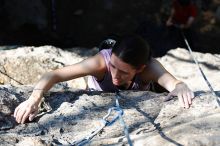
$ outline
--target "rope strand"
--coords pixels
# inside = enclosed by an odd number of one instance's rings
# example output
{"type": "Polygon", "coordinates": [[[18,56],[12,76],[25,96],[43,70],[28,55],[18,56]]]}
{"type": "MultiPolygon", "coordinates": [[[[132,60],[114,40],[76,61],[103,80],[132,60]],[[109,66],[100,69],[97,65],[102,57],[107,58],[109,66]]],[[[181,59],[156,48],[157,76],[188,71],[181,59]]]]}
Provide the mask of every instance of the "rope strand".
{"type": "Polygon", "coordinates": [[[220,106],[220,97],[218,97],[218,95],[214,92],[213,88],[205,75],[198,62],[194,56],[193,55],[192,49],[191,48],[185,36],[183,31],[181,30],[180,30],[186,44],[191,56],[193,59],[195,63],[198,67],[199,70],[202,75],[202,77],[203,77],[211,92],[215,97],[216,95],[216,99],[219,106],[220,106]]]}

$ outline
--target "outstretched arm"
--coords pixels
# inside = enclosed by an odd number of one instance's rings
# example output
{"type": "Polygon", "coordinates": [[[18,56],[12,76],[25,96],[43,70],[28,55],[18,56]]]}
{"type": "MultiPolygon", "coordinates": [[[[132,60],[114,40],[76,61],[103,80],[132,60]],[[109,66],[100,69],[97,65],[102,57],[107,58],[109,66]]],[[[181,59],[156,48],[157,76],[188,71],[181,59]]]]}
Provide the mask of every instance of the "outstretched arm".
{"type": "Polygon", "coordinates": [[[29,99],[20,104],[15,110],[14,115],[15,118],[18,123],[25,123],[25,122],[28,117],[31,122],[38,112],[38,107],[43,96],[43,93],[47,92],[54,84],[65,81],[88,75],[92,75],[96,77],[97,79],[101,79],[106,69],[104,59],[101,55],[102,54],[98,54],[81,62],[76,64],[59,69],[50,72],[43,75],[36,85],[29,99]]]}
{"type": "Polygon", "coordinates": [[[172,96],[178,96],[179,101],[182,107],[189,108],[189,107],[192,103],[192,98],[194,98],[194,94],[193,93],[188,87],[186,84],[179,80],[178,80],[165,69],[156,59],[152,59],[152,60],[148,68],[147,74],[149,75],[150,79],[154,81],[159,83],[159,84],[170,92],[167,98],[171,97],[172,96]]]}

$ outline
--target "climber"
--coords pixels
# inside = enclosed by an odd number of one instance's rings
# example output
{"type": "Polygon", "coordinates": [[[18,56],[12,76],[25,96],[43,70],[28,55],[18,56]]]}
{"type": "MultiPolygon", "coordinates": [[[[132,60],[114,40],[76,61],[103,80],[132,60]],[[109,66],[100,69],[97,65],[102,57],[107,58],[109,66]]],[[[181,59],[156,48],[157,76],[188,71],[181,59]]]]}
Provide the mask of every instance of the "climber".
{"type": "Polygon", "coordinates": [[[135,35],[129,35],[124,37],[118,41],[114,44],[113,48],[102,49],[99,53],[94,56],[72,65],[49,72],[43,75],[39,82],[35,86],[31,95],[27,100],[23,102],[15,109],[14,116],[18,123],[25,123],[28,118],[31,122],[38,112],[38,108],[44,93],[48,91],[54,84],[65,81],[85,76],[90,75],[88,79],[88,89],[91,89],[100,91],[115,92],[119,90],[150,90],[152,82],[158,83],[162,87],[166,89],[169,93],[165,100],[170,100],[173,96],[177,96],[181,106],[185,108],[189,108],[192,103],[192,99],[195,97],[193,93],[184,82],[178,80],[172,75],[155,59],[151,56],[151,52],[150,48],[148,44],[144,39],[139,36],[135,35]]]}

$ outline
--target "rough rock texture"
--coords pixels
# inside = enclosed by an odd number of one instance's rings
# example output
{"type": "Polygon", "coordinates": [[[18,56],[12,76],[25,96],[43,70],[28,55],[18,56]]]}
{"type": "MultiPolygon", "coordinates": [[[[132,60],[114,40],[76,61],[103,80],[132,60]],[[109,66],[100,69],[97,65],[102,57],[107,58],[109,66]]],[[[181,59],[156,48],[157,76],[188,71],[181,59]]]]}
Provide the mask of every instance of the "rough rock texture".
{"type": "MultiPolygon", "coordinates": [[[[12,116],[14,109],[20,102],[26,99],[31,92],[31,87],[29,86],[14,87],[10,86],[0,86],[0,108],[5,110],[1,110],[0,127],[0,145],[54,145],[61,144],[66,145],[82,138],[90,134],[93,130],[101,125],[100,122],[101,118],[106,115],[109,108],[115,105],[115,94],[113,93],[90,92],[81,90],[71,90],[65,91],[58,89],[50,92],[50,96],[46,97],[46,103],[53,109],[47,112],[43,106],[41,110],[41,114],[31,123],[17,125],[12,116]]],[[[199,146],[205,145],[210,146],[215,146],[220,144],[220,129],[219,131],[220,123],[219,124],[220,117],[220,108],[217,108],[215,98],[209,93],[202,93],[196,92],[196,98],[194,99],[193,106],[189,109],[184,109],[179,106],[176,98],[167,102],[163,102],[164,94],[158,94],[146,91],[140,92],[125,91],[120,93],[121,97],[119,102],[124,111],[123,119],[128,127],[133,144],[138,146],[143,145],[159,146],[164,145],[176,145],[199,146]]],[[[118,120],[111,126],[105,127],[103,131],[94,137],[89,144],[92,145],[122,145],[127,143],[123,132],[123,128],[118,120]]],[[[112,113],[111,117],[116,114],[112,113]]],[[[218,96],[220,92],[217,92],[218,96]]]]}
{"type": "MultiPolygon", "coordinates": [[[[199,70],[197,65],[194,63],[193,59],[188,50],[179,48],[174,50],[170,50],[166,55],[158,59],[164,66],[169,72],[179,79],[187,83],[192,90],[194,91],[203,90],[209,90],[209,89],[199,70]]],[[[220,64],[220,54],[201,53],[197,52],[193,52],[193,56],[195,57],[204,73],[210,83],[215,91],[220,91],[220,80],[219,76],[220,64]]]]}
{"type": "MultiPolygon", "coordinates": [[[[216,99],[210,92],[198,70],[192,61],[188,51],[184,49],[176,49],[168,52],[166,56],[158,59],[165,67],[170,72],[179,79],[185,81],[195,93],[196,96],[190,109],[186,109],[179,107],[177,97],[167,102],[162,101],[166,97],[166,93],[159,94],[147,91],[124,91],[120,93],[121,97],[119,102],[124,112],[123,118],[129,129],[130,136],[132,141],[135,146],[149,145],[154,146],[182,146],[216,146],[220,144],[220,113],[220,109],[217,104],[216,99]]],[[[74,88],[66,88],[66,84],[61,84],[51,89],[40,109],[38,116],[31,122],[24,124],[17,124],[12,116],[15,108],[17,105],[28,98],[32,91],[34,85],[20,85],[16,84],[12,85],[0,85],[0,146],[11,145],[26,146],[38,145],[42,146],[51,145],[67,145],[87,136],[94,130],[102,125],[100,121],[107,113],[109,108],[115,105],[115,93],[95,92],[91,92],[74,88]]],[[[20,48],[16,50],[6,51],[2,51],[0,61],[5,63],[0,67],[7,66],[12,69],[6,73],[11,73],[16,72],[18,76],[15,79],[22,81],[22,75],[24,80],[33,74],[29,65],[21,64],[24,59],[28,60],[26,64],[30,62],[38,67],[44,66],[45,71],[55,66],[62,67],[62,64],[52,62],[52,58],[66,65],[74,63],[69,61],[73,58],[77,58],[75,53],[64,52],[56,48],[47,46],[38,48],[20,48]],[[51,66],[47,68],[47,64],[37,63],[42,58],[49,58],[51,66]],[[16,68],[14,64],[16,59],[21,62],[16,68]],[[23,55],[25,50],[27,55],[23,55]],[[21,72],[19,75],[17,69],[21,72]],[[40,54],[37,58],[37,54],[40,54]]],[[[193,53],[213,87],[217,95],[220,96],[219,76],[220,58],[219,54],[211,54],[193,53]]],[[[118,120],[111,126],[107,126],[86,145],[127,145],[127,140],[124,136],[123,128],[118,120]]],[[[109,118],[110,121],[116,114],[114,111],[109,118]]],[[[22,84],[33,84],[28,81],[22,84]]],[[[79,59],[79,60],[88,57],[86,55],[79,59]]],[[[0,79],[4,79],[2,73],[0,79]]]]}
{"type": "MultiPolygon", "coordinates": [[[[76,63],[82,60],[92,54],[94,54],[95,50],[75,49],[74,52],[64,51],[58,48],[57,48],[50,46],[43,46],[41,47],[23,47],[12,50],[0,51],[0,84],[1,84],[24,85],[36,83],[44,73],[48,72],[52,70],[76,63]],[[82,54],[83,50],[85,53],[82,54]]],[[[85,78],[80,78],[78,79],[73,81],[69,81],[67,82],[67,86],[75,88],[84,88],[85,90],[86,85],[85,78]]]]}

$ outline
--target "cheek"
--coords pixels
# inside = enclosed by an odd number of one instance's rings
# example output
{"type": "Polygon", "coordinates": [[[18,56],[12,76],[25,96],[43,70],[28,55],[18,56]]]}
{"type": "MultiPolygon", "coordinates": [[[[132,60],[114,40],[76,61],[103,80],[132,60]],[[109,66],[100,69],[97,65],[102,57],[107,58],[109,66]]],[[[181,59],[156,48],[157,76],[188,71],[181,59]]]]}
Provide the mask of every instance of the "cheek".
{"type": "Polygon", "coordinates": [[[115,71],[115,69],[111,67],[110,66],[110,71],[111,75],[113,75],[115,71]]]}
{"type": "Polygon", "coordinates": [[[125,74],[127,75],[123,75],[120,77],[124,80],[125,80],[129,81],[133,79],[134,75],[132,74],[125,74]]]}
{"type": "MultiPolygon", "coordinates": [[[[112,68],[110,68],[110,71],[112,78],[119,78],[120,74],[119,76],[118,72],[116,76],[116,69],[112,68]]],[[[121,77],[120,76],[120,78],[121,78],[121,77]]]]}
{"type": "Polygon", "coordinates": [[[128,76],[127,74],[127,78],[130,80],[132,80],[134,78],[135,74],[135,72],[131,72],[128,76]]]}

